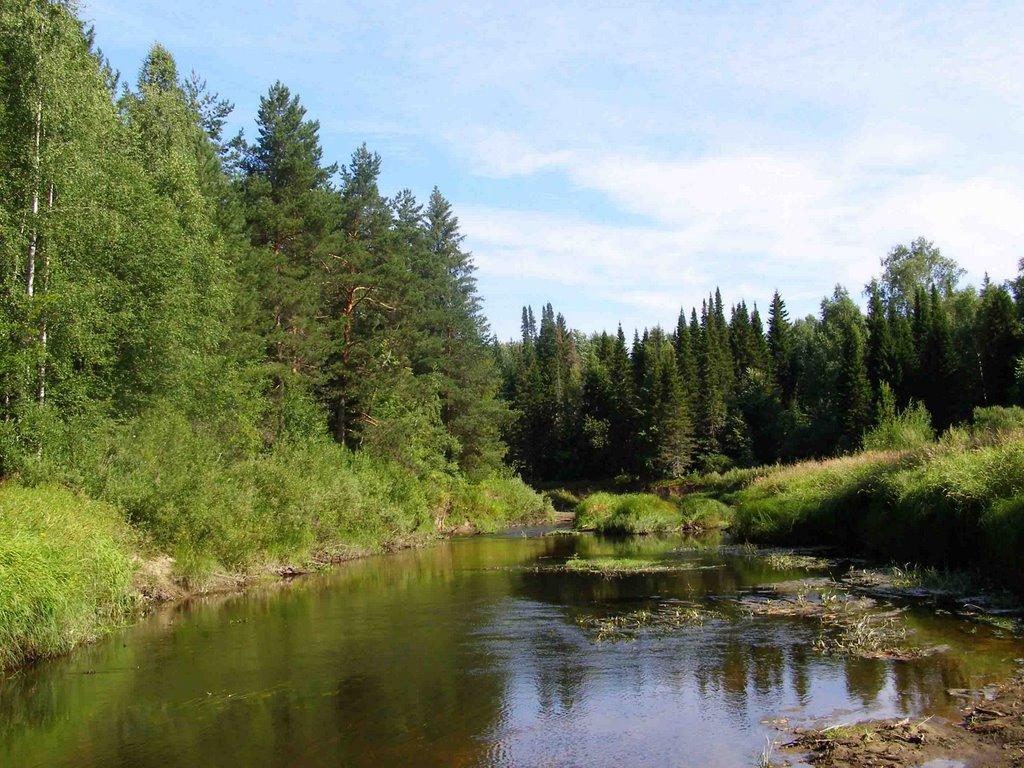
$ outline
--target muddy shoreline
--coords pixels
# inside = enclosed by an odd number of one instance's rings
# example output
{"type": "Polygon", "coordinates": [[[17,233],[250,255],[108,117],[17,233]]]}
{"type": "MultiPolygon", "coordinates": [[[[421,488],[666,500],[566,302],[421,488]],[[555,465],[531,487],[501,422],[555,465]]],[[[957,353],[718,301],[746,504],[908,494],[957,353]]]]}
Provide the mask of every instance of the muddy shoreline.
{"type": "MultiPolygon", "coordinates": [[[[793,756],[818,768],[889,768],[925,765],[932,761],[944,760],[943,765],[967,768],[1018,768],[1024,765],[1024,671],[1019,671],[1012,679],[982,691],[970,694],[958,720],[929,715],[913,718],[875,720],[816,728],[795,728],[781,746],[781,754],[793,756]]],[[[779,766],[792,765],[786,756],[769,764],[779,766]]]]}

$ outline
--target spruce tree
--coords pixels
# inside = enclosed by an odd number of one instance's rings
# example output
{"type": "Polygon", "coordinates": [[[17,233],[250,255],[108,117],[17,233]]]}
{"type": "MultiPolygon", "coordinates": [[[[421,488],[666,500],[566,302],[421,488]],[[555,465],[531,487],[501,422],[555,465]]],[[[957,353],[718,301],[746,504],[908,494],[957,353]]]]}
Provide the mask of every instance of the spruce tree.
{"type": "Polygon", "coordinates": [[[994,285],[986,276],[981,292],[973,329],[980,364],[983,402],[987,404],[1007,404],[1011,402],[1015,380],[1015,369],[1018,358],[1024,350],[1024,334],[1011,295],[1005,287],[994,285]]]}
{"type": "Polygon", "coordinates": [[[790,400],[794,393],[794,381],[792,363],[791,327],[787,310],[779,292],[775,290],[770,308],[767,339],[771,360],[773,373],[779,388],[781,398],[784,402],[790,400]]]}

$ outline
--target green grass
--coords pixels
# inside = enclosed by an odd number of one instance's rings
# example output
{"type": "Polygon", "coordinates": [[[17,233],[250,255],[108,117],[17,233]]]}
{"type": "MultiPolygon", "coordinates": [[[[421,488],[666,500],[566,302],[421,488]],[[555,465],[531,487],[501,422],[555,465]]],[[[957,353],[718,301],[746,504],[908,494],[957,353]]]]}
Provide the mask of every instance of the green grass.
{"type": "Polygon", "coordinates": [[[601,492],[589,495],[577,505],[574,527],[580,530],[594,530],[605,533],[644,534],[677,530],[682,527],[683,519],[676,505],[651,494],[635,493],[619,495],[601,492]]]}
{"type": "Polygon", "coordinates": [[[683,526],[690,530],[700,531],[724,528],[730,526],[733,516],[733,509],[719,500],[700,495],[693,495],[682,498],[679,502],[678,506],[683,522],[683,526]]]}
{"type": "Polygon", "coordinates": [[[825,462],[809,462],[775,469],[725,498],[737,507],[734,531],[739,538],[764,543],[833,544],[890,561],[980,570],[1019,590],[1024,589],[1024,570],[1020,566],[1020,554],[1024,549],[1024,440],[1019,433],[981,443],[955,431],[936,444],[915,452],[868,452],[825,462]]]}
{"type": "Polygon", "coordinates": [[[63,489],[45,486],[29,489],[6,484],[0,487],[0,670],[26,661],[65,652],[80,643],[90,641],[124,621],[133,611],[131,533],[116,509],[106,504],[88,500],[63,489]]]}
{"type": "Polygon", "coordinates": [[[580,498],[572,492],[563,488],[557,488],[545,491],[543,495],[549,499],[554,508],[559,511],[571,511],[579,504],[580,498]]]}
{"type": "Polygon", "coordinates": [[[660,561],[648,559],[610,557],[580,558],[574,556],[566,561],[564,565],[565,570],[573,572],[612,574],[617,573],[636,573],[655,572],[670,569],[666,564],[660,561]]]}
{"type": "Polygon", "coordinates": [[[517,523],[551,518],[551,504],[513,475],[497,473],[469,480],[458,474],[439,472],[418,476],[392,462],[348,450],[328,440],[280,441],[272,451],[236,450],[218,434],[194,428],[183,416],[164,412],[98,431],[72,451],[0,486],[0,667],[37,657],[58,654],[102,634],[123,619],[133,600],[131,557],[173,557],[171,577],[184,589],[198,592],[224,581],[223,574],[254,576],[272,573],[281,565],[312,567],[359,553],[378,551],[429,539],[456,529],[491,531],[517,523]],[[75,491],[57,488],[53,478],[75,491]]]}

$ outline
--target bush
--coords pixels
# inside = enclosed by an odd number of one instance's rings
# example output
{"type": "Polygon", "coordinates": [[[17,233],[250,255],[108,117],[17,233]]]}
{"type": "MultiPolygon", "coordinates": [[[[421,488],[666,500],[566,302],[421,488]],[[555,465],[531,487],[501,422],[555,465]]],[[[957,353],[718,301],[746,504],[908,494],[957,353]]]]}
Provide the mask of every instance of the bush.
{"type": "Polygon", "coordinates": [[[544,495],[549,499],[556,510],[563,511],[568,511],[573,509],[579,504],[580,500],[575,494],[566,489],[558,488],[546,491],[544,495]]]}
{"type": "Polygon", "coordinates": [[[977,407],[973,410],[971,431],[974,437],[978,438],[1008,436],[1014,433],[1024,432],[1024,408],[1017,406],[1006,407],[1000,406],[991,406],[989,407],[977,407]]]}
{"type": "Polygon", "coordinates": [[[578,503],[575,510],[574,527],[580,530],[595,530],[607,520],[613,513],[618,503],[619,495],[603,492],[597,492],[587,496],[578,503]]]}
{"type": "Polygon", "coordinates": [[[214,570],[251,571],[276,562],[299,563],[329,559],[355,548],[370,550],[411,538],[435,535],[449,512],[477,527],[492,529],[524,517],[536,518],[545,507],[543,500],[516,477],[492,474],[473,484],[459,476],[437,471],[421,477],[396,462],[345,449],[327,438],[280,439],[271,450],[257,451],[247,444],[234,444],[211,427],[197,427],[178,411],[165,407],[124,423],[107,423],[92,433],[88,446],[47,473],[121,510],[142,535],[147,549],[175,556],[175,573],[198,587],[214,570]]]}
{"type": "Polygon", "coordinates": [[[988,445],[949,443],[945,440],[930,449],[915,454],[871,452],[825,462],[811,462],[777,469],[731,497],[737,506],[735,532],[741,538],[763,542],[797,544],[804,543],[835,544],[852,551],[894,561],[932,564],[944,567],[988,567],[997,577],[1018,589],[1024,589],[1024,574],[1020,567],[1020,552],[1024,544],[1024,439],[1016,436],[988,445]]]}
{"type": "Polygon", "coordinates": [[[50,486],[26,488],[8,484],[0,487],[0,669],[29,660],[65,652],[80,643],[90,641],[127,618],[134,606],[131,585],[133,570],[129,530],[116,510],[111,506],[82,498],[66,490],[50,486]]]}
{"type": "Polygon", "coordinates": [[[922,403],[915,403],[905,410],[888,413],[881,418],[877,425],[864,434],[863,444],[864,450],[875,451],[900,450],[914,450],[934,442],[935,436],[931,423],[931,416],[922,403]]]}
{"type": "Polygon", "coordinates": [[[483,531],[494,531],[521,522],[538,522],[551,519],[553,512],[550,502],[543,496],[534,491],[516,476],[501,474],[491,474],[471,483],[463,482],[454,496],[451,512],[457,522],[467,523],[475,529],[483,531]]]}

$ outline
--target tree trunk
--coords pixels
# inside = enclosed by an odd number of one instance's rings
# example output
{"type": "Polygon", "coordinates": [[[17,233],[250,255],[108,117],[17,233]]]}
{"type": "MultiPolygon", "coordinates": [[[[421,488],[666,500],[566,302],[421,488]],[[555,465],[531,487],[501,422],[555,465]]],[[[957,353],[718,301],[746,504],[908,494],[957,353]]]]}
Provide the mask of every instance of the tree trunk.
{"type": "Polygon", "coordinates": [[[26,287],[28,298],[34,297],[36,265],[39,232],[38,221],[39,208],[40,158],[42,123],[42,104],[41,100],[37,102],[34,125],[32,166],[33,170],[31,206],[31,223],[27,266],[26,287]]]}
{"type": "MultiPolygon", "coordinates": [[[[42,315],[39,335],[40,355],[37,386],[37,400],[40,405],[44,403],[46,394],[47,350],[48,333],[45,315],[42,315]]],[[[48,277],[51,255],[50,248],[48,247],[44,250],[43,257],[42,282],[43,293],[45,294],[49,282],[48,277]]],[[[54,186],[52,181],[48,189],[47,211],[52,212],[54,197],[54,186]]]]}

